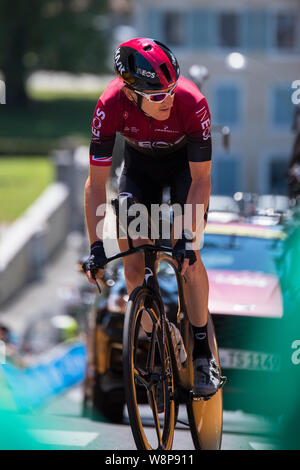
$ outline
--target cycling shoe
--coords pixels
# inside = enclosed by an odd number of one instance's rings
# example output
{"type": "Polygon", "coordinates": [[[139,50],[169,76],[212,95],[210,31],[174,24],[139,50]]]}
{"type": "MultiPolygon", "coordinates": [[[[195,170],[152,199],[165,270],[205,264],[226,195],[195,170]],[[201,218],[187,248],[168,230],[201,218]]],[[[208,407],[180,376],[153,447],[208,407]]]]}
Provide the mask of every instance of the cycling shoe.
{"type": "Polygon", "coordinates": [[[226,377],[221,377],[218,365],[214,357],[199,357],[193,360],[194,374],[194,383],[193,392],[196,397],[210,398],[222,387],[226,380],[226,377]]]}

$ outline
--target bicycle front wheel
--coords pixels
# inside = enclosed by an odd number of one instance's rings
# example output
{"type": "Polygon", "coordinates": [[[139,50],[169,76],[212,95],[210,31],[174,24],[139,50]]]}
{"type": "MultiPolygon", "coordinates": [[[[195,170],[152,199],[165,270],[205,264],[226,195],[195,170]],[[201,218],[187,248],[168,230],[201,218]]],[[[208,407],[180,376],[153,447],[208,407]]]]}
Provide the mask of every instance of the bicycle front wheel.
{"type": "Polygon", "coordinates": [[[172,448],[175,424],[175,400],[174,379],[168,339],[166,334],[164,339],[163,337],[159,309],[158,305],[149,289],[144,287],[138,287],[131,294],[128,303],[125,317],[123,337],[123,364],[125,393],[130,423],[137,450],[168,450],[172,448]],[[146,334],[142,326],[146,320],[149,332],[152,327],[152,334],[146,334]]]}

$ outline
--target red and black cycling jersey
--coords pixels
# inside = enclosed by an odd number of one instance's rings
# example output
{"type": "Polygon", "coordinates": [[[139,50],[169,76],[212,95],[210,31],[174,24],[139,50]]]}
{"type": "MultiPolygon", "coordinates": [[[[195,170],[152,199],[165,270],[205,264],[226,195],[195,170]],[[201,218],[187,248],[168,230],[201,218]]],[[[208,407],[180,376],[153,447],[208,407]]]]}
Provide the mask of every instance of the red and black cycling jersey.
{"type": "Polygon", "coordinates": [[[122,80],[118,78],[112,80],[99,99],[95,109],[92,125],[92,138],[90,148],[90,165],[105,166],[111,165],[112,155],[116,133],[123,135],[128,145],[145,154],[158,157],[175,152],[181,148],[186,147],[188,161],[201,162],[211,160],[211,119],[207,101],[194,83],[183,77],[179,77],[178,83],[170,115],[167,120],[162,121],[149,117],[139,110],[134,102],[130,101],[122,90],[124,84],[122,80]]]}

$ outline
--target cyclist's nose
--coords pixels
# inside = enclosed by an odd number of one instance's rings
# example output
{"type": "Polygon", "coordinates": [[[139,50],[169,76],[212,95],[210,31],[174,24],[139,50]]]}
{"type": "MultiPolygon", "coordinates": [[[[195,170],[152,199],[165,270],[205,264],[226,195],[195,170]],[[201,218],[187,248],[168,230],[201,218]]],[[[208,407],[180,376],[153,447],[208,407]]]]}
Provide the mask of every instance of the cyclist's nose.
{"type": "Polygon", "coordinates": [[[163,104],[167,106],[171,106],[173,103],[174,94],[173,96],[168,95],[170,96],[167,96],[165,100],[164,99],[163,104]]]}

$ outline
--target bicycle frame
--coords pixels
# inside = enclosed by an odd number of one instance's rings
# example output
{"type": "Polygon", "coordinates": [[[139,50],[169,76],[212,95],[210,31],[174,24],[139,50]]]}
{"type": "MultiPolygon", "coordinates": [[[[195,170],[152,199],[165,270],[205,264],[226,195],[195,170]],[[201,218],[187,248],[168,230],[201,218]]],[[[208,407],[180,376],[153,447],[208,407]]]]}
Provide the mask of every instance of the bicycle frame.
{"type": "MultiPolygon", "coordinates": [[[[169,247],[163,246],[156,246],[148,244],[144,244],[137,247],[133,247],[127,250],[107,259],[107,263],[133,254],[139,252],[144,252],[145,258],[145,272],[143,286],[149,288],[155,297],[158,304],[161,317],[160,319],[162,327],[163,342],[165,341],[167,316],[165,312],[164,305],[160,292],[157,276],[157,269],[160,262],[165,261],[172,267],[176,276],[178,289],[178,299],[177,326],[180,330],[180,325],[183,319],[185,320],[185,326],[183,334],[184,344],[188,346],[186,341],[188,334],[187,328],[188,324],[188,318],[184,301],[183,288],[184,277],[180,275],[183,258],[183,254],[169,247]],[[169,255],[175,254],[175,259],[169,255]]],[[[185,395],[190,392],[191,387],[189,371],[189,365],[179,366],[175,356],[179,353],[175,349],[173,342],[170,342],[170,347],[172,351],[173,359],[173,366],[175,370],[176,382],[176,386],[180,388],[180,392],[185,395]]],[[[96,278],[96,282],[100,293],[102,292],[100,286],[96,278]]],[[[190,398],[185,396],[184,401],[190,398]]]]}

